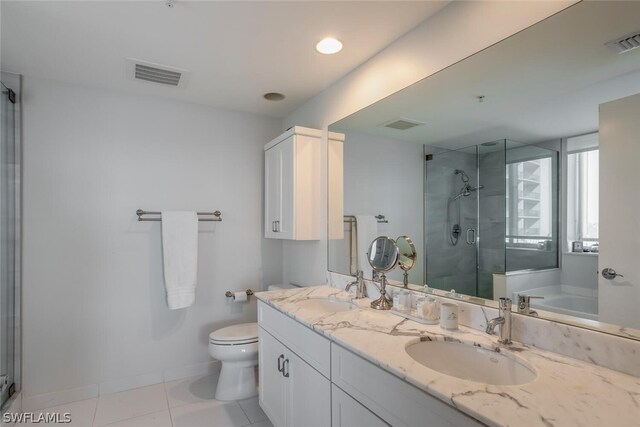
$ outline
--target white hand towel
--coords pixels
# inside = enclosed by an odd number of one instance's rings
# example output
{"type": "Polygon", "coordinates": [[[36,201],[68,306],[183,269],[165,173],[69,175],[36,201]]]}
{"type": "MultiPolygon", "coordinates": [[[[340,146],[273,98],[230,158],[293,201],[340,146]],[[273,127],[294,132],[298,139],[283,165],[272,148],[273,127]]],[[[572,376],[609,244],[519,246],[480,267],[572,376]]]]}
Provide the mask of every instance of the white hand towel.
{"type": "Polygon", "coordinates": [[[364,279],[371,279],[373,270],[368,260],[367,253],[372,242],[378,235],[378,224],[375,216],[369,215],[356,215],[356,234],[358,257],[358,269],[364,271],[364,279]]]}
{"type": "Polygon", "coordinates": [[[161,213],[162,225],[162,240],[164,271],[164,277],[168,307],[173,310],[187,307],[193,304],[195,297],[195,291],[197,280],[198,219],[196,212],[166,211],[161,213]]]}

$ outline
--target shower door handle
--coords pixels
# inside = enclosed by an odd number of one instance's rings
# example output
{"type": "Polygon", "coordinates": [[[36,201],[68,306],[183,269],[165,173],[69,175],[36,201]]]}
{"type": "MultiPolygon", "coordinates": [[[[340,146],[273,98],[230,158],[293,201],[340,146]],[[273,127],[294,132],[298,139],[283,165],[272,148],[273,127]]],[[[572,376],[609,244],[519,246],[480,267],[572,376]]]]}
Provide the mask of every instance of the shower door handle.
{"type": "Polygon", "coordinates": [[[476,242],[476,230],[472,228],[468,228],[466,232],[466,243],[470,245],[474,245],[476,242]]]}

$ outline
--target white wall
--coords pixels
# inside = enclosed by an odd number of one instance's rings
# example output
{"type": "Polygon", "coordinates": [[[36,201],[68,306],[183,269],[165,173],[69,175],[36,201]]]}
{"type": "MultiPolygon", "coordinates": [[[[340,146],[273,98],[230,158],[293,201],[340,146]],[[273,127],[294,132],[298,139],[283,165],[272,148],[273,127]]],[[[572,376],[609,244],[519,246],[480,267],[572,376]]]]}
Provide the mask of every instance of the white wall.
{"type": "MultiPolygon", "coordinates": [[[[439,12],[393,43],[332,86],[310,100],[287,117],[284,121],[284,128],[299,125],[325,129],[331,124],[405,87],[439,71],[554,14],[576,2],[572,1],[560,1],[538,2],[534,1],[500,2],[453,2],[439,12]]],[[[327,262],[327,239],[319,242],[284,242],[284,276],[286,281],[307,284],[324,282],[327,262]]],[[[323,190],[326,200],[326,182],[323,190]]],[[[326,170],[326,157],[324,163],[326,170]]]]}
{"type": "Polygon", "coordinates": [[[208,334],[216,328],[240,322],[256,321],[256,300],[244,305],[226,303],[225,290],[262,289],[264,285],[281,281],[282,251],[280,241],[262,239],[263,144],[279,134],[281,121],[265,117],[45,81],[26,77],[24,81],[24,389],[25,407],[43,406],[156,382],[207,370],[211,362],[207,352],[208,334]],[[160,222],[136,222],[135,210],[221,210],[223,223],[200,223],[198,284],[195,306],[173,312],[166,307],[162,268],[160,222]]]}
{"type": "MultiPolygon", "coordinates": [[[[346,132],[344,146],[344,211],[346,215],[364,214],[369,215],[384,214],[389,222],[378,224],[378,235],[386,235],[394,239],[405,234],[412,238],[418,253],[418,259],[415,266],[409,273],[410,283],[424,285],[424,258],[423,203],[424,151],[423,145],[355,132],[346,132]]],[[[334,261],[335,271],[349,275],[349,235],[347,231],[343,240],[331,240],[329,244],[330,255],[334,261]]],[[[398,268],[386,276],[391,279],[403,280],[403,271],[398,268]]],[[[361,248],[366,253],[369,248],[361,248]]]]}

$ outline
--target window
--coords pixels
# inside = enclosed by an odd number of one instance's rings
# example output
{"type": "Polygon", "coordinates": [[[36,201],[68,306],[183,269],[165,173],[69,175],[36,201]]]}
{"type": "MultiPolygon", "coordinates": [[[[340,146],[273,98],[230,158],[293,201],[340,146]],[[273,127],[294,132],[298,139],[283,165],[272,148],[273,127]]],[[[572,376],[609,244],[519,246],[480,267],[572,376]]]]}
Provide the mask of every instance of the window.
{"type": "Polygon", "coordinates": [[[576,241],[583,242],[584,248],[590,248],[598,245],[599,211],[598,205],[599,201],[599,164],[598,133],[567,139],[567,228],[568,248],[571,252],[571,242],[576,241]]]}
{"type": "Polygon", "coordinates": [[[537,158],[507,163],[507,237],[506,242],[508,247],[544,250],[551,250],[553,246],[553,160],[551,156],[537,158]]]}

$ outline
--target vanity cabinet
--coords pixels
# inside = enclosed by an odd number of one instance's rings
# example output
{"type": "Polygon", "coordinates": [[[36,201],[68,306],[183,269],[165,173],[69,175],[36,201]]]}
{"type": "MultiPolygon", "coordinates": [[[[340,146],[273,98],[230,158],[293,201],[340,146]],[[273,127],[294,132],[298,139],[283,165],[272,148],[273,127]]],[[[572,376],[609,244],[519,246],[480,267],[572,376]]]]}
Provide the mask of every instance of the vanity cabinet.
{"type": "Polygon", "coordinates": [[[331,426],[331,382],[263,329],[259,328],[260,348],[259,352],[260,374],[260,386],[263,390],[260,394],[260,404],[271,420],[275,427],[294,427],[298,426],[321,427],[331,426]]]}
{"type": "Polygon", "coordinates": [[[474,419],[435,398],[355,354],[335,344],[332,347],[332,367],[331,380],[333,384],[347,393],[382,420],[391,425],[401,427],[425,426],[430,427],[479,427],[483,425],[474,419]]]}
{"type": "Polygon", "coordinates": [[[318,367],[328,375],[330,374],[330,342],[322,337],[273,309],[260,303],[259,308],[259,363],[260,405],[276,427],[296,427],[300,426],[321,427],[331,426],[331,380],[319,371],[318,367]],[[286,344],[296,341],[290,347],[286,344]]]}
{"type": "Polygon", "coordinates": [[[379,418],[365,407],[346,393],[336,386],[332,384],[332,416],[331,427],[386,427],[390,425],[379,418]]]}
{"type": "Polygon", "coordinates": [[[259,340],[260,405],[276,427],[290,426],[381,427],[389,425],[403,427],[425,426],[430,427],[479,427],[481,423],[346,349],[330,341],[324,337],[261,301],[258,306],[259,340]]]}
{"type": "Polygon", "coordinates": [[[318,203],[320,199],[321,165],[321,130],[295,126],[265,145],[265,206],[264,217],[266,238],[294,240],[320,240],[322,229],[320,219],[320,209],[318,203]]]}

